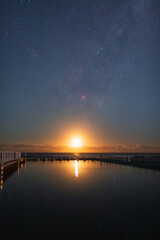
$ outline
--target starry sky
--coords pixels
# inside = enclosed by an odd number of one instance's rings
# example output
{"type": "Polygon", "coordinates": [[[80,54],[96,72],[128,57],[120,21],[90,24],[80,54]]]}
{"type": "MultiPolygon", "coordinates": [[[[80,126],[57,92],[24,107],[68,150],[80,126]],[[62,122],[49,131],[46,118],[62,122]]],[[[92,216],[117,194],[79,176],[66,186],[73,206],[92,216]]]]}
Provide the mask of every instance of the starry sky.
{"type": "Polygon", "coordinates": [[[61,0],[0,0],[0,110],[1,114],[0,123],[0,144],[51,144],[56,145],[67,144],[67,137],[73,133],[82,135],[86,140],[85,145],[108,146],[145,146],[152,146],[160,149],[160,36],[159,32],[160,20],[160,2],[153,0],[61,0]]]}

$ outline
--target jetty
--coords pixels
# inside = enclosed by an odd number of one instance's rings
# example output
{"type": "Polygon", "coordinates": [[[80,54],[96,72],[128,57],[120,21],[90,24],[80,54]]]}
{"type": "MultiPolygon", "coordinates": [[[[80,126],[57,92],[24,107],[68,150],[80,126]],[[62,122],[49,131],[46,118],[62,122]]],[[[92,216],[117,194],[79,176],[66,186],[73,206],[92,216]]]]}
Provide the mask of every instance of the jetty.
{"type": "Polygon", "coordinates": [[[24,162],[29,161],[68,161],[72,160],[93,161],[98,161],[101,163],[105,163],[105,162],[117,164],[130,166],[155,170],[159,170],[160,172],[160,154],[150,153],[54,153],[40,152],[42,153],[36,152],[26,152],[28,153],[22,152],[4,151],[0,151],[0,187],[2,190],[3,186],[3,182],[11,175],[21,167],[24,162]]]}
{"type": "Polygon", "coordinates": [[[3,183],[14,171],[19,170],[19,169],[23,163],[24,163],[25,159],[21,157],[21,152],[5,151],[0,151],[0,186],[1,190],[3,187],[3,183]]]}
{"type": "Polygon", "coordinates": [[[90,160],[94,161],[107,162],[117,164],[132,166],[136,167],[145,168],[156,170],[160,170],[160,154],[158,153],[54,153],[40,152],[42,153],[34,152],[31,152],[27,153],[22,153],[22,157],[28,160],[33,161],[50,161],[77,160],[81,160],[85,161],[90,160]]]}

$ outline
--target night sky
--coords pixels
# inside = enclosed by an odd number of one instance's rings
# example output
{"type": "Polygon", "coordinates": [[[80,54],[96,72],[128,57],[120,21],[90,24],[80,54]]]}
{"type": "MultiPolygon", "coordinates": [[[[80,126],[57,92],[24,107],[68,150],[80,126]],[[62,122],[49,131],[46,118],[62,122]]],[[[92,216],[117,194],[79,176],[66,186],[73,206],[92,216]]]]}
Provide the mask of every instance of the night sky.
{"type": "Polygon", "coordinates": [[[127,146],[132,145],[146,148],[152,146],[160,150],[160,36],[159,32],[160,22],[160,1],[152,0],[20,0],[0,0],[0,110],[1,114],[0,123],[0,144],[48,144],[59,145],[67,144],[67,139],[73,134],[80,134],[86,145],[95,146],[127,146]]]}

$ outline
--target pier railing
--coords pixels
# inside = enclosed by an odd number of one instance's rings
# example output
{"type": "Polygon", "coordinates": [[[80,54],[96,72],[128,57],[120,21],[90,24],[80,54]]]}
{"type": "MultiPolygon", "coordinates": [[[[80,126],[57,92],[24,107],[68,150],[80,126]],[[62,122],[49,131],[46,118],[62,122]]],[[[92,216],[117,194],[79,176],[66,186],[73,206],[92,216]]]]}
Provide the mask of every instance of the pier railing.
{"type": "Polygon", "coordinates": [[[40,152],[42,153],[36,152],[30,152],[26,153],[22,152],[22,158],[30,159],[49,160],[72,160],[76,159],[83,160],[100,160],[104,161],[107,160],[111,161],[132,162],[156,162],[160,163],[160,154],[148,153],[144,154],[146,153],[50,153],[40,152]]]}
{"type": "Polygon", "coordinates": [[[7,151],[0,151],[0,164],[5,163],[16,160],[16,159],[20,159],[21,157],[21,152],[7,151]]]}

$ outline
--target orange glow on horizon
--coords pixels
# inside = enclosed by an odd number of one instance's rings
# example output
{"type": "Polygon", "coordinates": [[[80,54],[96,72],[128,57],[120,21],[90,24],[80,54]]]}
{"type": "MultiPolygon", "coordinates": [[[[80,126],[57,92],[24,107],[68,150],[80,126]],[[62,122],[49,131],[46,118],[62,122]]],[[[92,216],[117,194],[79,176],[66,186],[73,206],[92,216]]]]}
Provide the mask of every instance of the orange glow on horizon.
{"type": "Polygon", "coordinates": [[[104,139],[100,140],[100,135],[98,135],[96,131],[94,131],[89,127],[79,125],[69,124],[63,124],[63,126],[61,126],[61,130],[58,131],[58,135],[56,134],[54,134],[54,142],[52,142],[53,146],[53,151],[58,152],[71,152],[75,153],[80,152],[93,152],[102,151],[100,147],[100,151],[99,148],[99,146],[104,145],[103,140],[104,139]]]}

